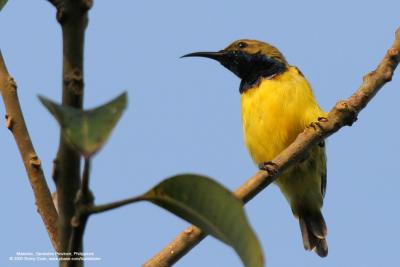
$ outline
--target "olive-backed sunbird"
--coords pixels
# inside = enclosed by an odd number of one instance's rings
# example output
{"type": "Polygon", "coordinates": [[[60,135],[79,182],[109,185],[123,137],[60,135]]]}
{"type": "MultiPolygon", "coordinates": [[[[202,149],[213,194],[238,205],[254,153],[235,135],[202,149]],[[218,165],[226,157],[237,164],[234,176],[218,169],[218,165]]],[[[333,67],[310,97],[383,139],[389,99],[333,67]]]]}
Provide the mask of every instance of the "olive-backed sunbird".
{"type": "MultiPolygon", "coordinates": [[[[241,111],[244,139],[249,152],[254,162],[260,166],[267,164],[294,141],[298,134],[320,118],[326,117],[326,113],[320,108],[307,81],[298,68],[289,65],[282,53],[272,45],[254,40],[243,39],[234,42],[224,49],[217,52],[198,52],[185,55],[182,57],[204,57],[216,60],[241,79],[239,90],[241,97],[241,111]]],[[[321,257],[327,256],[328,248],[326,240],[327,232],[326,224],[321,212],[326,186],[326,157],[324,143],[320,143],[310,151],[306,158],[280,175],[276,183],[290,204],[294,216],[298,218],[303,239],[303,243],[306,250],[313,250],[321,257]]]]}

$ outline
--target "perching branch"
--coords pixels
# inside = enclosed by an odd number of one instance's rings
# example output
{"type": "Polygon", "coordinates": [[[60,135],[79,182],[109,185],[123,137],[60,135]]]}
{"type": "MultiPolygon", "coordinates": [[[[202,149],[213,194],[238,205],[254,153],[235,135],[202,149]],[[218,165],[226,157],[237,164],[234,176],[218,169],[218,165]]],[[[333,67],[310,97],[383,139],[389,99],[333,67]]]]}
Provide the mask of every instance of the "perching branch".
{"type": "Polygon", "coordinates": [[[12,133],[19,149],[34,194],[36,206],[38,211],[41,216],[53,246],[56,251],[60,251],[60,246],[57,234],[57,223],[58,215],[52,200],[52,198],[41,166],[41,162],[35,151],[26,126],[20,105],[17,93],[17,86],[13,79],[9,74],[0,50],[0,89],[6,109],[6,126],[12,133]]]}
{"type": "MultiPolygon", "coordinates": [[[[400,28],[397,28],[395,41],[375,70],[364,76],[363,82],[357,91],[350,97],[346,100],[340,101],[336,104],[328,114],[327,118],[314,123],[297,136],[296,140],[273,160],[272,172],[259,171],[235,191],[235,195],[246,203],[279,177],[279,174],[283,172],[303,158],[311,148],[319,143],[340,129],[345,126],[351,126],[357,119],[358,113],[364,108],[380,89],[383,85],[391,80],[394,72],[400,60],[400,28]]],[[[182,232],[168,245],[144,264],[143,267],[164,267],[172,265],[181,258],[202,240],[206,236],[198,227],[191,226],[182,232]]]]}
{"type": "MultiPolygon", "coordinates": [[[[83,89],[84,85],[83,78],[83,71],[84,35],[88,20],[87,14],[92,5],[92,0],[49,0],[57,8],[57,19],[62,28],[63,44],[62,104],[78,108],[82,108],[83,100],[83,89]]],[[[61,251],[66,252],[69,248],[69,242],[71,234],[71,220],[75,213],[75,200],[80,184],[80,155],[66,143],[62,133],[60,139],[60,144],[54,164],[53,178],[56,184],[58,201],[59,217],[59,235],[61,247],[61,251]]]]}

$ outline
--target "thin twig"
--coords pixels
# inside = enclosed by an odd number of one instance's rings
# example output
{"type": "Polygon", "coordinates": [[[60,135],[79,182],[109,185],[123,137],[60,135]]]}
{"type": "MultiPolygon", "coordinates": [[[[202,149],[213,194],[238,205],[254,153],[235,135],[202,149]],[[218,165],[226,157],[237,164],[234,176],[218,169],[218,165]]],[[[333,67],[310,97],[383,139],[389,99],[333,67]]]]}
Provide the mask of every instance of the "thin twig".
{"type": "Polygon", "coordinates": [[[58,236],[57,235],[57,225],[58,215],[52,200],[51,194],[48,186],[41,166],[41,162],[35,151],[26,126],[20,105],[17,93],[17,86],[13,79],[9,74],[0,50],[0,89],[6,109],[6,126],[12,133],[19,149],[35,198],[37,209],[41,216],[53,246],[56,251],[60,249],[58,236]]]}
{"type": "MultiPolygon", "coordinates": [[[[359,88],[351,97],[346,100],[338,102],[329,113],[326,119],[314,123],[314,127],[307,128],[300,134],[299,134],[294,142],[277,156],[273,161],[276,165],[273,175],[263,171],[258,172],[235,191],[235,195],[246,203],[276,179],[278,178],[280,174],[300,160],[313,147],[337,131],[344,126],[351,126],[356,121],[358,113],[362,110],[375,95],[385,83],[389,82],[391,79],[400,59],[400,27],[396,32],[396,37],[394,42],[376,69],[364,77],[363,82],[359,88]]],[[[143,267],[164,267],[172,265],[181,258],[203,239],[205,235],[199,228],[192,226],[181,233],[163,249],[144,264],[143,267]]]]}
{"type": "Polygon", "coordinates": [[[94,214],[103,212],[118,208],[123,206],[126,205],[141,201],[145,200],[146,199],[141,196],[137,197],[134,197],[118,201],[106,204],[94,206],[89,208],[88,212],[91,214],[94,214]]]}

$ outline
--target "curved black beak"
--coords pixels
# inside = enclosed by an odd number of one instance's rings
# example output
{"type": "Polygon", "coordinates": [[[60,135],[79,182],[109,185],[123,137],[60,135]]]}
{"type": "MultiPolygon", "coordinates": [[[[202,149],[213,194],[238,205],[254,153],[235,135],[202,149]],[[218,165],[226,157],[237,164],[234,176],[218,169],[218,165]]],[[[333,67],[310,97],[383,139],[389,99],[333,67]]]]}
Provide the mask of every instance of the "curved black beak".
{"type": "Polygon", "coordinates": [[[181,56],[181,58],[188,57],[203,57],[213,59],[218,61],[221,62],[221,61],[224,57],[226,54],[224,50],[220,50],[222,51],[214,52],[197,52],[191,53],[181,56]]]}

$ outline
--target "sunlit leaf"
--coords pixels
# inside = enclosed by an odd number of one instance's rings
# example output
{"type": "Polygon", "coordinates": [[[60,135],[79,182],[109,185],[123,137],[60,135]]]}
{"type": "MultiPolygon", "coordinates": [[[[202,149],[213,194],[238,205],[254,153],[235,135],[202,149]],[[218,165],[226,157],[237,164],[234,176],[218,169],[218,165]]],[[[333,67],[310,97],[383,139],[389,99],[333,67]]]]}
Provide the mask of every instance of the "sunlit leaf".
{"type": "Polygon", "coordinates": [[[91,156],[101,148],[107,140],[112,130],[121,116],[127,104],[127,94],[125,92],[113,100],[103,105],[93,109],[87,110],[80,110],[72,107],[61,105],[43,97],[39,96],[40,100],[43,104],[56,119],[59,123],[62,129],[65,138],[70,144],[74,148],[84,156],[87,157],[91,156]]]}
{"type": "Polygon", "coordinates": [[[1,11],[3,7],[4,7],[8,0],[0,0],[0,11],[1,11]]]}
{"type": "Polygon", "coordinates": [[[262,250],[254,232],[251,228],[244,212],[243,203],[239,200],[229,191],[221,185],[207,177],[189,174],[175,176],[165,180],[144,195],[143,198],[152,202],[168,210],[178,216],[201,228],[205,232],[215,237],[234,248],[242,260],[246,267],[259,267],[264,266],[262,250]]]}

